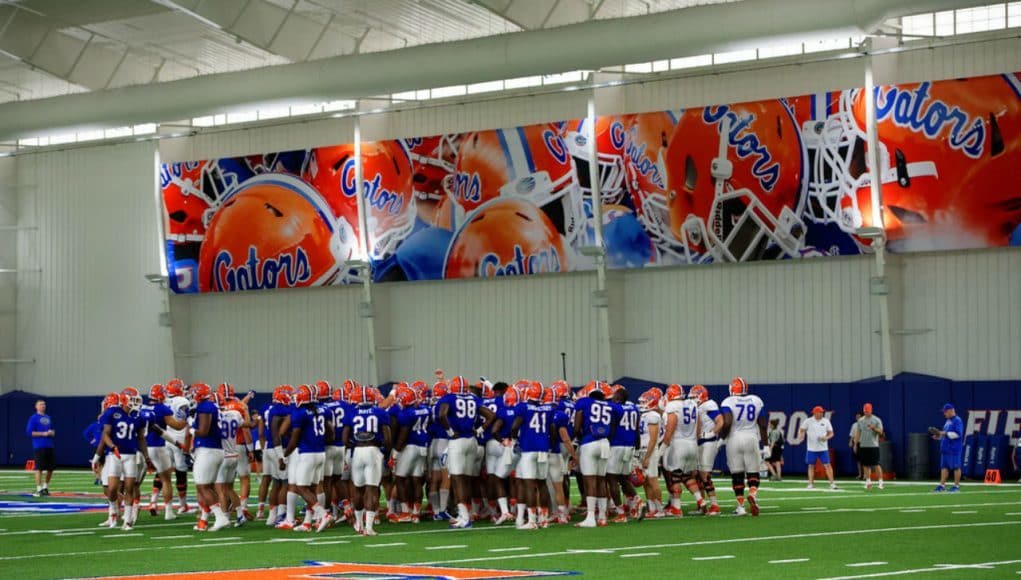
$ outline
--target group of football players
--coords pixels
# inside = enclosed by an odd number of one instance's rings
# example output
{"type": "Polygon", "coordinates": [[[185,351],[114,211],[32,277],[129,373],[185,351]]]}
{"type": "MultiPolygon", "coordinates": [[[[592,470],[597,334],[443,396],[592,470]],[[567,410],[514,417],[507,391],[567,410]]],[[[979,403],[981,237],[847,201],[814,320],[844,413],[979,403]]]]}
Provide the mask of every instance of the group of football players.
{"type": "Polygon", "coordinates": [[[686,488],[694,498],[696,512],[711,516],[720,514],[712,471],[719,448],[724,445],[737,505],[734,515],[758,514],[759,469],[766,448],[764,404],[739,376],[730,383],[730,396],[718,405],[703,386],[650,388],[633,403],[626,388],[595,380],[575,392],[564,380],[548,385],[523,379],[511,385],[482,378],[474,384],[461,375],[447,380],[439,370],[431,388],[423,381],[395,383],[387,395],[349,379],[334,389],[326,380],[298,386],[282,385],[273,390],[271,402],[253,414],[248,407],[253,391],[239,399],[231,385],[184,384],[179,378],[151,387],[147,405],[133,386],[106,396],[100,416],[89,432],[96,449],[92,462],[109,502],[109,516],[100,526],[133,529],[139,509],[141,483],[147,472],[154,474],[148,512],[171,520],[193,509],[187,502],[188,471],[190,467],[198,501],[197,531],[216,531],[232,525],[258,520],[282,530],[318,532],[344,521],[361,535],[376,535],[375,526],[381,516],[393,523],[417,523],[423,518],[448,521],[452,528],[470,528],[475,521],[489,520],[498,525],[513,521],[517,529],[530,530],[571,522],[571,475],[575,476],[582,500],[576,510],[585,515],[575,526],[596,527],[646,518],[682,517],[681,494],[686,488]],[[256,514],[249,512],[252,473],[261,474],[256,514]],[[298,501],[305,503],[304,518],[298,519],[298,501]],[[666,485],[668,503],[659,482],[661,476],[666,485]],[[378,509],[385,494],[386,510],[378,509]],[[174,486],[179,506],[174,511],[174,486]]]}

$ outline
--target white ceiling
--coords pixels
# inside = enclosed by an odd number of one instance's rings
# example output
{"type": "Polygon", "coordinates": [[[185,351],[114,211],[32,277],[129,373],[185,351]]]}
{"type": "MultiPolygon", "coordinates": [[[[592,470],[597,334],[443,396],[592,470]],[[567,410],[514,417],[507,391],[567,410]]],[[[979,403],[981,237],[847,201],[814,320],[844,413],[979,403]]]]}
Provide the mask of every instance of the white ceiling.
{"type": "Polygon", "coordinates": [[[529,29],[548,28],[589,20],[621,17],[737,0],[0,0],[0,102],[35,99],[93,90],[167,81],[213,73],[226,72],[349,54],[380,51],[423,44],[452,41],[529,29]]]}

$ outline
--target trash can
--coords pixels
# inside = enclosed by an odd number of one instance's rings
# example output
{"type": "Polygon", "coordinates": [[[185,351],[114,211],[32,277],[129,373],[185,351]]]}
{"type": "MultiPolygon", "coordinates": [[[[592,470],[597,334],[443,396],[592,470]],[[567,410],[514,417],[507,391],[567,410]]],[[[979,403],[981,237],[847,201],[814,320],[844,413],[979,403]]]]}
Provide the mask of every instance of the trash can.
{"type": "Polygon", "coordinates": [[[930,464],[929,453],[930,443],[929,445],[930,436],[926,433],[909,433],[908,446],[906,461],[906,475],[908,479],[915,480],[927,479],[929,474],[930,464]]]}

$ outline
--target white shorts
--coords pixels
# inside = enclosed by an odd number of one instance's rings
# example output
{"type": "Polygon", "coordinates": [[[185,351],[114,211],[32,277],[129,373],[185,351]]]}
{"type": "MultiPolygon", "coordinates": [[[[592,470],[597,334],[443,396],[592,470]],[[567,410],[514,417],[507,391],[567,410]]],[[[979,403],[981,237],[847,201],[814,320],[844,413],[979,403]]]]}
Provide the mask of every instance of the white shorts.
{"type": "Polygon", "coordinates": [[[298,458],[300,453],[296,451],[292,451],[291,455],[288,458],[286,465],[286,479],[288,484],[297,485],[298,458]]]}
{"type": "Polygon", "coordinates": [[[187,458],[185,452],[180,448],[175,445],[167,445],[172,455],[173,464],[175,471],[180,471],[187,472],[189,468],[187,458]]]}
{"type": "Polygon", "coordinates": [[[509,447],[506,447],[501,444],[500,449],[496,457],[496,471],[493,473],[500,479],[506,479],[510,477],[511,473],[515,472],[519,463],[521,455],[520,449],[516,444],[509,447]]]}
{"type": "Polygon", "coordinates": [[[238,478],[250,476],[252,471],[251,464],[248,460],[248,452],[246,448],[242,447],[239,451],[236,474],[237,473],[238,478]]]}
{"type": "Polygon", "coordinates": [[[631,464],[634,454],[634,448],[630,446],[611,446],[611,453],[607,465],[607,474],[624,475],[630,473],[631,469],[631,464]]]}
{"type": "Polygon", "coordinates": [[[216,484],[224,484],[233,485],[235,479],[236,479],[239,461],[239,457],[237,455],[225,456],[218,470],[215,481],[216,484]]]}
{"type": "Polygon", "coordinates": [[[460,476],[471,475],[471,470],[474,468],[478,447],[477,443],[473,437],[467,437],[452,440],[448,443],[447,452],[447,468],[451,476],[460,476]]]}
{"type": "Polygon", "coordinates": [[[563,485],[564,470],[565,462],[562,455],[558,453],[550,453],[548,459],[548,465],[547,480],[554,485],[563,485]]]}
{"type": "Polygon", "coordinates": [[[426,462],[428,453],[428,448],[415,445],[406,445],[404,449],[398,454],[394,471],[396,476],[402,478],[413,477],[420,478],[425,475],[426,462]]]}
{"type": "Polygon", "coordinates": [[[519,479],[536,480],[545,480],[548,474],[549,460],[550,454],[547,452],[522,452],[516,470],[516,474],[519,479]]]}
{"type": "Polygon", "coordinates": [[[383,455],[381,450],[377,447],[373,446],[357,447],[353,450],[351,458],[351,481],[355,487],[378,486],[381,480],[382,474],[383,455]]]}
{"type": "Polygon", "coordinates": [[[224,451],[220,449],[202,447],[194,450],[193,453],[194,460],[193,467],[193,477],[195,485],[211,485],[215,483],[220,467],[224,459],[224,451]]]}
{"type": "Polygon", "coordinates": [[[149,447],[149,456],[152,463],[157,474],[160,474],[170,470],[173,466],[171,453],[167,446],[162,446],[158,447],[149,447]]]}
{"type": "Polygon", "coordinates": [[[485,458],[485,446],[484,446],[476,440],[474,459],[472,463],[468,467],[468,471],[467,475],[474,477],[478,477],[481,473],[485,458]]]}
{"type": "Polygon", "coordinates": [[[299,452],[292,456],[291,462],[295,467],[295,477],[294,484],[300,486],[314,486],[321,482],[323,478],[326,456],[326,452],[313,452],[309,453],[299,452]]]}
{"type": "Polygon", "coordinates": [[[675,439],[671,443],[665,450],[663,460],[664,467],[667,472],[671,472],[692,473],[697,470],[698,464],[698,449],[697,442],[693,440],[679,440],[675,439]]]}
{"type": "Polygon", "coordinates": [[[276,452],[276,448],[267,448],[263,450],[262,459],[262,476],[274,479],[280,479],[280,472],[278,462],[279,462],[279,458],[276,452]]]}
{"type": "Polygon", "coordinates": [[[138,466],[136,454],[121,454],[120,458],[111,453],[106,456],[102,473],[104,481],[110,477],[116,477],[119,479],[137,478],[138,472],[138,466]]]}
{"type": "Polygon", "coordinates": [[[580,445],[579,456],[580,470],[583,476],[593,476],[604,477],[607,472],[607,466],[611,453],[611,448],[607,439],[600,439],[580,445]]]}
{"type": "Polygon", "coordinates": [[[719,440],[701,442],[698,446],[699,450],[699,460],[698,471],[707,473],[712,471],[714,466],[719,449],[719,440]]]}
{"type": "Polygon", "coordinates": [[[485,451],[485,461],[486,471],[488,475],[496,476],[498,471],[500,461],[502,458],[504,448],[501,441],[495,439],[491,439],[486,442],[485,451]]]}
{"type": "Polygon", "coordinates": [[[447,469],[447,453],[449,442],[447,439],[434,439],[430,444],[429,452],[430,458],[430,471],[441,471],[447,469]]]}
{"type": "Polygon", "coordinates": [[[323,473],[324,477],[329,477],[340,476],[343,470],[344,458],[344,448],[332,445],[326,447],[325,456],[324,472],[323,473]]]}
{"type": "MultiPolygon", "coordinates": [[[[642,471],[646,479],[653,478],[658,478],[659,474],[660,458],[660,454],[658,445],[649,458],[648,468],[643,468],[642,471]]],[[[643,448],[638,450],[638,458],[644,458],[647,451],[647,449],[643,448]]],[[[637,465],[641,466],[641,461],[639,460],[637,465]]]]}
{"type": "Polygon", "coordinates": [[[737,432],[739,433],[731,433],[726,442],[726,453],[728,468],[731,474],[753,472],[758,472],[762,461],[759,449],[759,437],[758,433],[737,432]]]}

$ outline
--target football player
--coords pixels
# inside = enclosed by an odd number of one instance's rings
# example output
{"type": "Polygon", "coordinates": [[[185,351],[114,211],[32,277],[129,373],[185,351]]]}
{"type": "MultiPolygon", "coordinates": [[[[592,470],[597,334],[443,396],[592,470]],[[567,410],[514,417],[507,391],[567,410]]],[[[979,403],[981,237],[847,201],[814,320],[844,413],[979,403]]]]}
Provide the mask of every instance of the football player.
{"type": "Polygon", "coordinates": [[[637,456],[644,481],[643,485],[649,509],[645,517],[658,518],[665,517],[664,508],[662,501],[662,491],[659,484],[659,470],[660,460],[659,449],[663,434],[660,410],[661,391],[655,387],[648,390],[639,397],[638,409],[641,413],[641,426],[639,448],[637,456]]]}
{"type": "Polygon", "coordinates": [[[617,514],[613,521],[617,523],[627,523],[628,514],[637,519],[641,514],[641,501],[627,476],[631,473],[631,464],[638,446],[639,414],[638,407],[628,400],[628,390],[617,384],[613,391],[611,404],[615,414],[619,418],[611,441],[611,454],[607,466],[607,477],[610,488],[610,497],[612,502],[619,501],[622,488],[627,505],[627,513],[623,503],[617,504],[617,514]]]}
{"type": "Polygon", "coordinates": [[[720,439],[720,432],[723,427],[724,420],[717,403],[709,398],[708,390],[703,385],[695,385],[689,390],[688,397],[697,401],[700,429],[698,442],[699,456],[698,478],[703,491],[708,495],[710,504],[706,514],[710,516],[719,515],[720,511],[714,483],[712,479],[712,471],[717,457],[720,439]]]}
{"type": "Polygon", "coordinates": [[[168,425],[167,433],[174,445],[168,448],[170,452],[175,473],[175,483],[179,505],[178,514],[187,513],[191,510],[187,502],[188,473],[189,469],[188,459],[185,454],[192,449],[192,433],[188,424],[189,412],[192,404],[185,395],[186,386],[181,379],[174,378],[165,383],[166,403],[172,412],[175,419],[184,422],[184,426],[179,429],[168,425]]]}
{"type": "Polygon", "coordinates": [[[548,474],[549,457],[554,409],[552,405],[543,404],[544,386],[539,382],[532,382],[525,391],[524,400],[518,404],[514,421],[511,428],[511,437],[502,441],[505,447],[514,446],[514,440],[518,440],[521,450],[521,456],[516,470],[523,492],[517,507],[519,523],[516,528],[523,530],[533,530],[547,525],[548,512],[544,506],[549,504],[548,492],[545,484],[548,474]],[[527,505],[527,522],[522,522],[521,515],[527,505]]]}
{"type": "Polygon", "coordinates": [[[422,496],[429,444],[430,409],[423,406],[418,394],[410,387],[395,387],[395,395],[401,409],[398,421],[399,428],[394,448],[398,453],[394,471],[405,502],[401,507],[401,515],[399,521],[404,522],[418,523],[420,519],[422,496]]]}
{"type": "Polygon", "coordinates": [[[109,393],[103,401],[104,411],[98,422],[102,425],[102,434],[95,454],[91,462],[94,467],[104,457],[102,475],[109,504],[109,516],[99,527],[117,527],[117,514],[121,499],[121,488],[123,482],[124,522],[123,529],[130,530],[132,526],[133,489],[137,475],[137,465],[135,454],[144,442],[144,431],[133,416],[129,412],[133,403],[126,394],[109,393]]]}
{"type": "MultiPolygon", "coordinates": [[[[308,385],[300,385],[295,392],[296,407],[292,410],[289,423],[285,418],[284,427],[290,427],[290,439],[281,456],[280,463],[288,467],[289,483],[293,483],[294,492],[302,497],[306,505],[305,521],[292,529],[298,533],[312,530],[313,517],[317,522],[316,532],[321,532],[332,522],[332,515],[327,513],[324,507],[317,497],[316,486],[322,479],[325,463],[325,450],[327,441],[333,439],[333,426],[317,409],[314,390],[308,385]]],[[[288,501],[288,518],[292,517],[290,510],[291,501],[288,501]]]]}
{"type": "Polygon", "coordinates": [[[610,454],[610,442],[619,419],[606,399],[612,392],[606,383],[598,382],[595,387],[576,403],[575,432],[580,438],[579,464],[584,484],[584,493],[586,497],[586,518],[575,526],[582,527],[605,526],[607,522],[608,498],[608,487],[606,482],[607,464],[610,454]]]}
{"type": "Polygon", "coordinates": [[[169,429],[184,430],[187,426],[186,420],[175,417],[173,411],[165,404],[166,392],[163,385],[155,384],[150,388],[148,404],[142,407],[140,417],[147,422],[146,429],[146,444],[153,469],[157,475],[150,499],[150,513],[155,516],[157,512],[157,494],[161,490],[163,495],[165,520],[172,520],[176,518],[172,505],[173,495],[170,476],[173,466],[173,457],[167,445],[168,440],[172,443],[171,447],[178,445],[167,431],[169,429]]]}
{"type": "Polygon", "coordinates": [[[720,407],[720,411],[723,417],[723,426],[720,432],[721,437],[726,441],[726,452],[728,467],[732,477],[732,485],[738,503],[734,515],[745,515],[745,487],[747,478],[748,495],[747,500],[752,515],[757,516],[759,512],[757,493],[760,479],[759,467],[765,455],[765,449],[767,418],[763,403],[759,397],[749,394],[747,382],[742,377],[736,377],[731,381],[729,389],[730,396],[725,399],[720,407]]]}
{"type": "Polygon", "coordinates": [[[462,376],[455,376],[450,383],[450,393],[439,400],[437,420],[450,439],[447,451],[448,461],[447,465],[458,510],[458,517],[450,522],[453,528],[469,528],[472,523],[469,508],[471,500],[471,479],[476,459],[478,447],[475,437],[476,424],[480,416],[484,419],[483,429],[490,428],[495,416],[489,409],[482,406],[480,397],[470,392],[468,381],[462,376]]]}
{"type": "Polygon", "coordinates": [[[505,443],[512,438],[512,427],[515,421],[520,400],[517,384],[513,387],[508,387],[504,392],[501,405],[497,406],[496,417],[491,428],[492,443],[499,448],[487,448],[487,472],[490,476],[501,514],[493,521],[496,526],[515,518],[511,511],[511,504],[507,501],[509,492],[518,515],[516,525],[522,525],[524,521],[524,503],[518,508],[518,493],[510,476],[515,470],[520,459],[520,447],[515,444],[509,446],[505,443]]]}
{"type": "Polygon", "coordinates": [[[383,458],[389,455],[391,443],[390,419],[388,413],[374,404],[375,399],[369,387],[359,386],[353,390],[350,396],[351,403],[356,406],[347,418],[342,434],[343,445],[350,452],[351,477],[355,515],[355,529],[357,533],[367,536],[375,536],[374,525],[379,504],[379,486],[381,479],[383,458]]]}
{"type": "MultiPolygon", "coordinates": [[[[492,522],[501,524],[512,518],[509,508],[505,482],[496,476],[497,463],[502,456],[503,446],[501,440],[494,438],[492,432],[485,432],[483,453],[485,457],[486,485],[487,496],[489,500],[489,510],[492,515],[492,522]]],[[[503,382],[497,382],[490,387],[483,398],[483,404],[499,418],[500,410],[504,403],[504,396],[509,386],[503,382]]]]}
{"type": "Polygon", "coordinates": [[[286,504],[286,472],[279,467],[279,459],[282,446],[287,444],[288,440],[286,435],[281,432],[283,419],[288,413],[293,389],[288,385],[279,385],[273,392],[271,402],[262,409],[263,437],[266,441],[266,446],[263,452],[263,484],[267,489],[267,498],[269,507],[266,526],[276,526],[283,518],[285,512],[279,507],[286,504]]]}
{"type": "Polygon", "coordinates": [[[251,490],[251,473],[260,471],[258,463],[260,458],[259,456],[257,416],[252,416],[249,410],[248,403],[255,395],[254,391],[249,391],[240,401],[234,395],[234,400],[238,402],[237,408],[242,415],[242,422],[239,428],[236,440],[239,455],[237,469],[237,475],[239,483],[238,504],[235,509],[239,507],[247,522],[256,518],[248,510],[248,500],[251,490]],[[253,427],[256,434],[253,438],[253,427]]]}
{"type": "Polygon", "coordinates": [[[229,525],[230,520],[222,508],[214,485],[221,466],[224,460],[220,427],[220,412],[213,399],[214,394],[208,384],[201,383],[192,386],[192,395],[197,405],[195,409],[194,454],[193,475],[201,511],[200,518],[195,528],[198,531],[206,531],[209,512],[215,516],[214,524],[207,530],[217,531],[229,525]]]}
{"type": "Polygon", "coordinates": [[[430,444],[429,456],[430,460],[429,502],[434,520],[450,520],[450,515],[447,511],[450,492],[450,480],[447,468],[447,452],[449,439],[445,430],[438,421],[439,402],[449,391],[447,382],[441,379],[434,384],[431,394],[431,419],[429,428],[430,444]]]}
{"type": "MultiPolygon", "coordinates": [[[[564,400],[570,397],[570,386],[563,380],[554,382],[546,392],[548,400],[544,398],[544,403],[550,404],[554,406],[553,425],[554,434],[552,438],[547,481],[549,486],[552,490],[552,496],[557,508],[556,524],[569,524],[569,497],[565,489],[569,487],[569,480],[565,479],[570,465],[577,465],[577,455],[572,442],[573,424],[572,426],[568,407],[563,406],[564,400]]],[[[570,409],[573,410],[573,402],[568,401],[571,405],[570,409]]]]}
{"type": "Polygon", "coordinates": [[[342,401],[342,388],[333,389],[327,381],[321,380],[316,383],[317,393],[319,400],[319,410],[326,420],[333,425],[334,439],[327,442],[325,450],[325,458],[323,478],[323,484],[325,496],[324,505],[330,510],[335,522],[340,515],[340,485],[344,454],[339,435],[342,433],[345,414],[345,405],[342,401]]]}
{"type": "Polygon", "coordinates": [[[697,508],[701,509],[703,499],[695,476],[698,466],[698,450],[697,441],[699,430],[697,406],[696,401],[685,397],[684,389],[679,385],[673,384],[668,386],[665,393],[666,405],[664,409],[665,424],[663,462],[664,468],[669,477],[670,498],[670,506],[667,511],[668,515],[682,516],[680,497],[684,486],[695,496],[697,508]]]}
{"type": "Polygon", "coordinates": [[[240,402],[225,390],[221,390],[216,396],[220,412],[219,428],[221,432],[221,443],[224,454],[224,458],[216,475],[215,483],[217,494],[221,506],[227,514],[232,508],[237,510],[236,526],[241,526],[247,521],[239,498],[233,487],[237,474],[239,461],[239,450],[238,437],[245,421],[240,402]]]}

